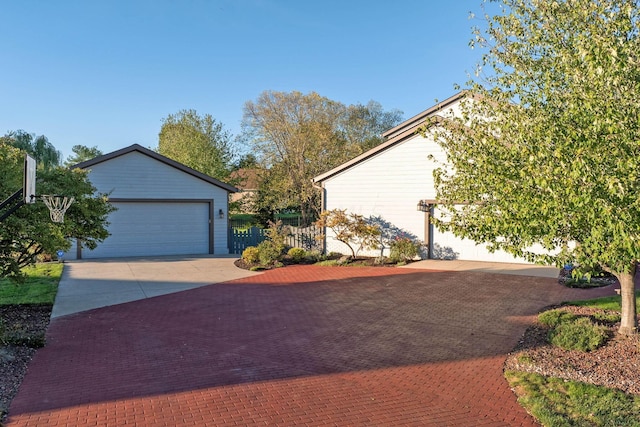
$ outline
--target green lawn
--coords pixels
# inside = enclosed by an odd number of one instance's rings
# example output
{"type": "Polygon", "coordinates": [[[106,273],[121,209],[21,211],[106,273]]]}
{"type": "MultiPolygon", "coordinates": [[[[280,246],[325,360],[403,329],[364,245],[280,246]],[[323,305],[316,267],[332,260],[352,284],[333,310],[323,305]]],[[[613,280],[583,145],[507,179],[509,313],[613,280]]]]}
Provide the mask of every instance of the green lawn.
{"type": "MultiPolygon", "coordinates": [[[[624,393],[620,391],[604,387],[529,373],[506,371],[505,376],[512,388],[518,391],[518,401],[529,412],[536,417],[543,426],[621,426],[640,427],[640,396],[624,393]]],[[[613,296],[584,301],[578,301],[567,303],[567,305],[576,305],[616,311],[620,311],[620,296],[613,296]]],[[[640,305],[640,291],[635,298],[640,305]]]]}
{"type": "MultiPolygon", "coordinates": [[[[621,296],[612,296],[610,297],[604,297],[591,300],[583,301],[575,301],[567,303],[567,305],[584,306],[592,307],[601,309],[606,310],[610,310],[621,311],[621,296]]],[[[640,292],[636,292],[636,303],[637,307],[640,307],[640,292]]]]}
{"type": "Polygon", "coordinates": [[[555,427],[564,426],[615,426],[640,427],[640,397],[624,393],[620,391],[578,382],[546,377],[538,374],[507,371],[505,375],[512,388],[518,389],[520,404],[536,417],[543,426],[555,427]]]}
{"type": "Polygon", "coordinates": [[[25,304],[53,304],[57,291],[58,284],[60,280],[63,268],[63,263],[44,263],[29,267],[24,270],[27,276],[24,283],[18,284],[7,279],[0,279],[0,305],[25,304]]]}

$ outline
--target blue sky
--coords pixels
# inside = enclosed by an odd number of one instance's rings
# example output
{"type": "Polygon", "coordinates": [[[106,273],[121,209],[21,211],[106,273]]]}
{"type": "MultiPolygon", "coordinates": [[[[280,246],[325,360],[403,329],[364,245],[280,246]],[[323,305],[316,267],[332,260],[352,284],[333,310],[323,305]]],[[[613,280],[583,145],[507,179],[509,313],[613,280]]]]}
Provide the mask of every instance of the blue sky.
{"type": "Polygon", "coordinates": [[[195,109],[200,114],[210,114],[234,135],[239,134],[244,102],[256,99],[263,90],[314,92],[345,104],[379,101],[385,110],[400,109],[406,119],[455,93],[454,83],[464,84],[480,58],[480,52],[468,48],[472,27],[481,23],[469,17],[469,11],[481,15],[480,0],[321,0],[0,0],[0,50],[3,65],[0,74],[0,134],[19,129],[45,136],[67,157],[73,145],[97,146],[105,153],[136,143],[148,147],[156,147],[162,119],[182,109],[195,109]]]}

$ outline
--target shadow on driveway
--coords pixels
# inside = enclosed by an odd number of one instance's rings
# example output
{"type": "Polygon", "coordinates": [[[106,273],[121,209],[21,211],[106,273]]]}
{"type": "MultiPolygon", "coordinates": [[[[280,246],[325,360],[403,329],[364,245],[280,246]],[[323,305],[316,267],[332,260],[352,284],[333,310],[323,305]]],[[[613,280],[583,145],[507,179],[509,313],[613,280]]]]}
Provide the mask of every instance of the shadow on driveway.
{"type": "Polygon", "coordinates": [[[56,318],[49,327],[46,347],[37,353],[10,411],[9,425],[50,425],[65,419],[79,425],[98,418],[107,424],[170,425],[222,425],[226,423],[282,425],[536,425],[519,405],[502,376],[502,363],[538,310],[561,301],[613,294],[613,289],[581,290],[564,288],[553,279],[466,272],[433,272],[407,269],[298,266],[284,268],[229,282],[56,318]]]}

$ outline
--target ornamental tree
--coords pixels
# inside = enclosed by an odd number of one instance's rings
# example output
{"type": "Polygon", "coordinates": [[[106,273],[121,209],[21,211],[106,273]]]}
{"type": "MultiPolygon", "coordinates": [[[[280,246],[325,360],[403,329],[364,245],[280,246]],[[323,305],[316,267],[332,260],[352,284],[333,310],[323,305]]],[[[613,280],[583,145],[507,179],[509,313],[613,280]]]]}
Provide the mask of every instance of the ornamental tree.
{"type": "Polygon", "coordinates": [[[501,249],[534,262],[561,266],[569,262],[582,268],[598,266],[615,275],[621,284],[622,320],[619,332],[626,335],[637,333],[637,325],[634,278],[640,256],[640,10],[638,0],[501,0],[501,13],[494,16],[485,15],[486,28],[474,30],[475,37],[471,45],[485,50],[478,75],[468,82],[469,95],[459,115],[423,127],[422,133],[433,132],[447,154],[447,164],[438,168],[434,174],[440,206],[448,213],[437,225],[458,235],[488,244],[491,249],[501,249]]]}
{"type": "Polygon", "coordinates": [[[334,209],[333,210],[325,211],[320,214],[320,218],[315,222],[316,226],[326,229],[327,228],[333,232],[332,238],[345,244],[350,250],[354,260],[361,249],[373,249],[379,246],[380,242],[380,229],[376,226],[371,224],[361,215],[353,213],[347,213],[346,210],[334,209]]]}

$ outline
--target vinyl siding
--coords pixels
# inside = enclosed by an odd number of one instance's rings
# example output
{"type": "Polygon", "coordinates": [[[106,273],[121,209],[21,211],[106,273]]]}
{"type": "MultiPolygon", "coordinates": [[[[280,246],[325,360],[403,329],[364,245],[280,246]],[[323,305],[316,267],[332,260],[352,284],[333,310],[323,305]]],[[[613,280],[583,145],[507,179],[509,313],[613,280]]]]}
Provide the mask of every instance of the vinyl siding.
{"type": "MultiPolygon", "coordinates": [[[[432,172],[438,165],[428,157],[432,155],[436,160],[445,161],[445,156],[440,147],[432,139],[416,135],[325,181],[325,205],[327,210],[338,209],[345,209],[349,212],[359,213],[367,217],[380,217],[393,226],[421,240],[424,240],[424,213],[417,211],[418,200],[435,198],[435,192],[432,172]]],[[[332,239],[328,230],[327,250],[347,253],[343,244],[332,239]]],[[[361,254],[379,255],[381,251],[368,251],[361,254]]]]}
{"type": "Polygon", "coordinates": [[[224,207],[220,204],[223,198],[226,204],[227,192],[220,188],[138,152],[132,152],[108,161],[91,166],[89,177],[94,186],[101,192],[108,193],[111,198],[149,198],[153,199],[190,198],[213,198],[220,207],[224,207]]]}
{"type": "MultiPolygon", "coordinates": [[[[437,199],[432,172],[446,162],[446,154],[429,134],[425,136],[416,135],[387,149],[368,159],[324,181],[326,210],[345,209],[349,212],[361,214],[367,218],[380,217],[395,229],[421,241],[425,241],[425,213],[416,210],[420,199],[437,199]]],[[[452,258],[468,260],[503,262],[526,262],[502,251],[492,253],[487,250],[485,245],[478,245],[471,240],[457,238],[451,233],[441,232],[431,225],[430,232],[432,237],[433,247],[431,256],[435,258],[452,258]]],[[[332,251],[349,254],[349,249],[343,244],[333,239],[331,231],[327,230],[326,248],[328,253],[332,251]]],[[[360,255],[381,256],[381,250],[360,251],[360,255]]],[[[382,254],[388,255],[388,248],[382,254]]]]}

